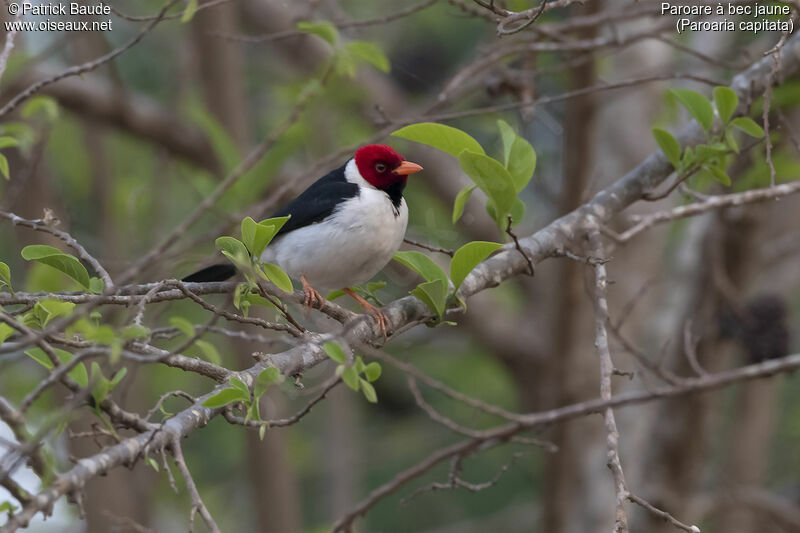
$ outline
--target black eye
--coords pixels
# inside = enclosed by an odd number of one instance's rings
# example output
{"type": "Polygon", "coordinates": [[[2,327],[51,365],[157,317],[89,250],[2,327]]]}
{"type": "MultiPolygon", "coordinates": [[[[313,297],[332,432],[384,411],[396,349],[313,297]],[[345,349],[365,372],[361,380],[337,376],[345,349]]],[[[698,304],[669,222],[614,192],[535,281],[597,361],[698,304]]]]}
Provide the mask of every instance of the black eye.
{"type": "Polygon", "coordinates": [[[386,165],[383,163],[379,163],[381,162],[377,163],[376,162],[375,169],[379,172],[384,172],[386,169],[386,165]]]}

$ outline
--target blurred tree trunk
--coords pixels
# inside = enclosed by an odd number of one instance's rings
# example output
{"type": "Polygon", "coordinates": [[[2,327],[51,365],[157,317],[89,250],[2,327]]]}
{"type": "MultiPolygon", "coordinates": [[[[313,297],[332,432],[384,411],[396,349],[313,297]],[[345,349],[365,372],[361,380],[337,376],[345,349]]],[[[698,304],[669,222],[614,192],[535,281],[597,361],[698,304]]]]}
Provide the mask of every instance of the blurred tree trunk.
{"type": "MultiPolygon", "coordinates": [[[[721,309],[729,305],[730,292],[722,297],[723,285],[736,290],[734,298],[743,292],[757,265],[756,242],[758,219],[748,212],[730,210],[708,216],[693,223],[706,223],[706,229],[697,249],[693,279],[682,278],[680,282],[689,284],[688,297],[677,316],[671,352],[668,356],[667,367],[677,375],[686,376],[696,375],[684,348],[684,329],[688,323],[692,325],[694,333],[700,340],[695,351],[700,365],[708,372],[716,372],[730,367],[733,355],[733,345],[719,336],[718,327],[721,309]]],[[[644,497],[660,508],[679,516],[682,520],[692,523],[698,518],[698,491],[702,480],[710,471],[706,468],[708,446],[720,428],[718,413],[721,397],[703,394],[665,400],[656,409],[651,430],[650,442],[643,472],[646,489],[644,497]]],[[[664,533],[672,531],[673,526],[647,513],[640,513],[637,527],[649,532],[664,533]]]]}
{"type": "MultiPolygon", "coordinates": [[[[239,33],[240,29],[238,4],[230,3],[197,13],[191,24],[195,68],[205,104],[211,113],[223,126],[242,150],[246,150],[250,142],[250,130],[247,95],[245,89],[246,72],[244,66],[241,44],[211,37],[212,32],[239,33]]],[[[262,442],[256,431],[249,431],[245,437],[247,456],[244,466],[251,489],[252,504],[259,533],[292,533],[301,530],[299,503],[296,475],[286,458],[285,431],[268,431],[262,442]]],[[[264,416],[282,416],[282,395],[274,394],[269,397],[272,408],[263,409],[264,416]]],[[[245,342],[233,342],[234,351],[246,358],[250,348],[245,342]]]]}
{"type": "MultiPolygon", "coordinates": [[[[540,382],[545,388],[545,405],[526,406],[527,409],[553,408],[582,400],[597,378],[597,365],[595,360],[577,339],[586,338],[579,333],[589,306],[585,305],[583,273],[584,266],[575,261],[565,260],[560,262],[552,316],[552,350],[548,365],[544,369],[547,377],[540,382]]],[[[587,499],[582,496],[585,490],[594,485],[595,469],[587,462],[594,454],[589,451],[596,442],[601,442],[600,434],[601,426],[591,420],[557,425],[552,432],[552,440],[559,448],[559,452],[548,458],[545,466],[543,514],[542,529],[550,533],[586,532],[605,521],[594,514],[594,507],[579,513],[574,512],[574,501],[597,501],[597,497],[587,499]]],[[[590,94],[571,100],[565,107],[563,146],[563,170],[562,187],[558,204],[559,215],[566,214],[580,205],[586,192],[593,167],[592,147],[596,109],[596,95],[590,94]]],[[[594,61],[589,60],[570,70],[568,91],[592,86],[595,82],[596,74],[594,61]]],[[[599,12],[601,2],[593,2],[583,6],[575,6],[570,10],[573,15],[587,15],[599,12]]],[[[596,30],[592,28],[582,32],[580,38],[595,37],[596,30]]]]}

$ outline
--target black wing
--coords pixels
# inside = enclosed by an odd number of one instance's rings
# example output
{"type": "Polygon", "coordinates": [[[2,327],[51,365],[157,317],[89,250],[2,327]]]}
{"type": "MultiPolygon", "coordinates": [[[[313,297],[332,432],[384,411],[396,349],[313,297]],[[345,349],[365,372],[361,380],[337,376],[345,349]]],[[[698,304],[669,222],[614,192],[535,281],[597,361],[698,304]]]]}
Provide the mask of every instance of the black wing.
{"type": "Polygon", "coordinates": [[[318,180],[285,207],[272,216],[277,217],[292,215],[278,233],[276,237],[292,231],[321,221],[328,217],[342,201],[359,195],[359,189],[357,185],[346,180],[344,172],[346,164],[341,167],[332,171],[318,180]]]}

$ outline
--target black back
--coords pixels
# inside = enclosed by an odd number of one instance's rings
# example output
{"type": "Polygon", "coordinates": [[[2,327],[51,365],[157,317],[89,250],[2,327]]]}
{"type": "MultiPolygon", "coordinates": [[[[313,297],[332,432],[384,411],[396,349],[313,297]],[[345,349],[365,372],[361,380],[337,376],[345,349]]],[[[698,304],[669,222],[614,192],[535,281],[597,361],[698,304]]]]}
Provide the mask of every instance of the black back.
{"type": "Polygon", "coordinates": [[[276,237],[292,231],[321,221],[331,215],[340,202],[358,195],[360,190],[357,185],[346,180],[344,171],[346,164],[329,173],[315,182],[296,198],[282,209],[272,216],[277,217],[292,215],[278,233],[276,237]]]}

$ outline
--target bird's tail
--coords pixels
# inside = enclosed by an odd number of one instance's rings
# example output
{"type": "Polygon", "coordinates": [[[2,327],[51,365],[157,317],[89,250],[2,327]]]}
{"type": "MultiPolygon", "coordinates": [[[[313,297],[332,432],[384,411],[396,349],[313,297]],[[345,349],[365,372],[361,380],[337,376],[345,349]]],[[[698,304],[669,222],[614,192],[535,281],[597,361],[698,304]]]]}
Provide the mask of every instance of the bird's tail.
{"type": "Polygon", "coordinates": [[[202,269],[189,275],[181,280],[185,282],[211,282],[224,281],[232,277],[236,274],[236,269],[231,263],[224,263],[222,264],[215,264],[202,269]]]}

